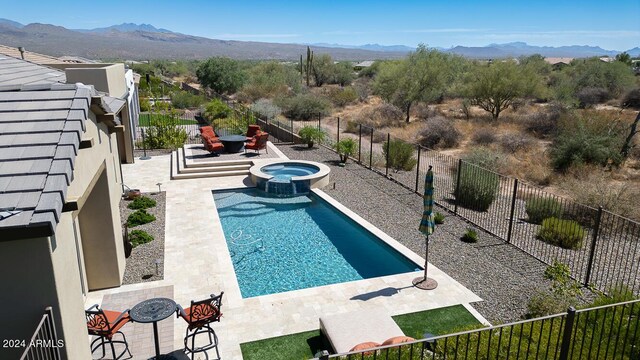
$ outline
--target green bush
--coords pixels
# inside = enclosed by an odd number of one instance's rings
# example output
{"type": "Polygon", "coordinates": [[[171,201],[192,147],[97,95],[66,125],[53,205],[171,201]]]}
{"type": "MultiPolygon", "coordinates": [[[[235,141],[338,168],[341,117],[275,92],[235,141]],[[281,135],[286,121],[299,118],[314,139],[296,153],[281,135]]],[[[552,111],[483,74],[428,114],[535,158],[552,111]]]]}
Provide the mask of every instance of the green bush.
{"type": "Polygon", "coordinates": [[[571,220],[564,220],[553,217],[542,220],[542,225],[537,234],[537,237],[541,240],[550,244],[559,246],[566,249],[580,249],[586,232],[578,222],[571,220]]]}
{"type": "Polygon", "coordinates": [[[354,156],[358,148],[358,144],[355,140],[351,138],[340,140],[340,141],[336,143],[335,148],[340,156],[340,162],[344,164],[350,156],[354,156]]]}
{"type": "Polygon", "coordinates": [[[478,240],[478,236],[477,232],[473,229],[469,228],[463,235],[462,238],[461,236],[462,241],[469,243],[476,243],[478,240]]]}
{"type": "Polygon", "coordinates": [[[149,223],[156,220],[156,218],[154,215],[150,214],[144,209],[139,209],[134,212],[128,216],[127,221],[127,227],[133,227],[144,224],[149,223]]]}
{"type": "Polygon", "coordinates": [[[478,147],[473,149],[462,157],[467,162],[492,171],[496,172],[500,172],[507,167],[507,158],[503,152],[494,150],[486,147],[478,147]]]}
{"type": "Polygon", "coordinates": [[[445,217],[442,213],[438,212],[437,211],[434,215],[434,220],[435,224],[443,224],[445,219],[445,217]]]}
{"type": "Polygon", "coordinates": [[[227,104],[221,100],[216,98],[206,104],[203,112],[203,116],[209,121],[213,121],[217,119],[221,119],[229,117],[233,112],[231,108],[227,104]]]}
{"type": "Polygon", "coordinates": [[[575,306],[577,302],[575,299],[548,291],[541,291],[533,296],[529,301],[527,305],[527,312],[525,315],[526,318],[535,318],[565,312],[569,306],[575,306]]]}
{"type": "Polygon", "coordinates": [[[129,203],[127,207],[134,210],[151,208],[156,206],[156,201],[146,196],[141,196],[136,198],[130,203],[129,203]]]}
{"type": "Polygon", "coordinates": [[[495,173],[476,166],[463,163],[462,168],[458,170],[460,175],[458,192],[456,198],[458,205],[474,210],[481,211],[487,211],[497,196],[499,183],[499,176],[495,173]]]}
{"type": "Polygon", "coordinates": [[[151,104],[148,98],[145,98],[143,97],[139,99],[140,109],[141,112],[146,112],[151,111],[151,104]]]}
{"type": "Polygon", "coordinates": [[[132,230],[129,234],[129,239],[131,243],[133,248],[137,247],[137,246],[150,242],[154,240],[153,236],[142,230],[132,230]]]}
{"type": "Polygon", "coordinates": [[[331,88],[329,91],[328,96],[330,100],[335,106],[342,107],[349,104],[356,102],[359,98],[356,91],[353,87],[349,86],[341,89],[337,88],[331,88]]]}
{"type": "Polygon", "coordinates": [[[325,132],[322,130],[312,126],[305,126],[299,130],[298,134],[303,142],[307,144],[311,147],[313,146],[314,142],[322,142],[325,137],[325,132]]]}
{"type": "Polygon", "coordinates": [[[309,120],[319,115],[323,116],[328,114],[331,107],[329,102],[325,98],[310,94],[299,94],[294,97],[280,100],[281,104],[279,104],[284,110],[284,115],[295,120],[309,120]]]}
{"type": "Polygon", "coordinates": [[[527,200],[526,202],[525,209],[528,217],[528,221],[535,224],[540,224],[544,219],[553,217],[558,218],[562,217],[563,210],[562,205],[557,200],[552,197],[535,197],[527,200]]]}
{"type": "Polygon", "coordinates": [[[171,102],[173,107],[180,109],[192,108],[196,108],[206,102],[206,99],[202,96],[193,94],[189,92],[185,91],[178,91],[171,94],[171,102]]]}
{"type": "Polygon", "coordinates": [[[188,137],[186,130],[180,125],[180,121],[175,114],[151,114],[149,125],[146,129],[144,142],[147,149],[176,149],[184,145],[188,137]]]}
{"type": "Polygon", "coordinates": [[[414,156],[415,152],[414,145],[411,144],[399,139],[392,139],[389,143],[385,142],[383,145],[383,154],[388,161],[387,166],[393,169],[397,172],[401,170],[408,171],[412,170],[417,162],[414,156]]]}

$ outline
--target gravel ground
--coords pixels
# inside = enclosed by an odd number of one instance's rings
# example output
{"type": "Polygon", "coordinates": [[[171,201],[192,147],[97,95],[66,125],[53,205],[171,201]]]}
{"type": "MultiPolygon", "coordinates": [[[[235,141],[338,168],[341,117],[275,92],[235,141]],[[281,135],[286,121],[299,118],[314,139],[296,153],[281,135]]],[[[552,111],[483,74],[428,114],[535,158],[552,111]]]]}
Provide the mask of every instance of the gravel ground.
{"type": "MultiPolygon", "coordinates": [[[[453,215],[443,208],[436,206],[436,210],[446,215],[445,223],[437,227],[431,239],[429,261],[485,300],[472,305],[492,323],[501,323],[519,320],[526,313],[527,303],[535,293],[551,285],[542,277],[546,265],[522,251],[483,231],[478,229],[479,241],[474,244],[464,243],[460,239],[465,230],[474,227],[462,219],[453,215]]],[[[344,167],[337,166],[338,155],[324,147],[311,150],[296,146],[279,146],[280,150],[292,159],[316,161],[331,166],[331,181],[324,191],[355,212],[418,254],[425,254],[424,237],[418,230],[423,207],[421,197],[397,184],[361,166],[351,162],[344,167]]]]}
{"type": "MultiPolygon", "coordinates": [[[[164,254],[165,214],[166,192],[155,193],[144,193],[142,194],[156,200],[157,204],[154,208],[147,209],[148,212],[156,217],[156,220],[150,223],[130,228],[129,231],[136,230],[143,230],[153,236],[154,240],[148,243],[137,246],[132,251],[131,255],[126,261],[125,273],[123,280],[123,284],[130,284],[150,281],[163,280],[164,254]],[[156,271],[156,258],[161,261],[156,271]]],[[[120,214],[124,224],[128,216],[135,211],[127,208],[130,200],[122,199],[120,203],[120,214]]]]}

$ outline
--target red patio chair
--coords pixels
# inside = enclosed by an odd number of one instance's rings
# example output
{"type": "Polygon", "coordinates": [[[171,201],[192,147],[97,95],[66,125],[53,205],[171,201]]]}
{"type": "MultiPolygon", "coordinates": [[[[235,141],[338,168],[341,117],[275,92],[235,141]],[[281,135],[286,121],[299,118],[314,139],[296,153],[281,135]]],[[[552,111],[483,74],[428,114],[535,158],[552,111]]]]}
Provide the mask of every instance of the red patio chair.
{"type": "Polygon", "coordinates": [[[102,348],[102,354],[101,358],[106,356],[105,344],[110,344],[113,359],[119,359],[127,353],[132,357],[131,353],[129,350],[125,335],[120,330],[126,323],[130,321],[129,313],[129,309],[122,312],[113,311],[100,309],[97,303],[85,311],[86,321],[89,335],[97,336],[90,344],[91,354],[100,347],[102,348]],[[122,352],[116,355],[114,344],[122,344],[126,347],[122,352]],[[122,340],[115,340],[113,339],[116,334],[122,335],[122,340]]]}
{"type": "Polygon", "coordinates": [[[254,136],[258,135],[261,131],[260,126],[256,125],[248,125],[248,129],[246,134],[247,140],[247,141],[251,141],[254,136]]]}
{"type": "Polygon", "coordinates": [[[265,149],[267,154],[268,152],[267,143],[269,135],[269,134],[265,132],[261,132],[260,134],[253,137],[251,141],[246,144],[245,145],[245,154],[247,149],[249,149],[256,150],[259,154],[259,150],[265,149]]]}
{"type": "Polygon", "coordinates": [[[177,316],[183,318],[188,324],[184,341],[185,351],[191,353],[191,359],[193,360],[195,352],[202,352],[214,348],[217,355],[217,359],[221,359],[218,349],[218,338],[214,330],[210,325],[213,322],[219,322],[222,315],[221,310],[221,301],[224,291],[217,295],[211,294],[209,298],[198,301],[191,301],[191,305],[184,310],[180,305],[177,305],[177,316]],[[198,347],[195,346],[195,337],[200,334],[208,333],[209,340],[208,344],[198,347]],[[189,339],[191,339],[191,344],[189,347],[189,339]]]}

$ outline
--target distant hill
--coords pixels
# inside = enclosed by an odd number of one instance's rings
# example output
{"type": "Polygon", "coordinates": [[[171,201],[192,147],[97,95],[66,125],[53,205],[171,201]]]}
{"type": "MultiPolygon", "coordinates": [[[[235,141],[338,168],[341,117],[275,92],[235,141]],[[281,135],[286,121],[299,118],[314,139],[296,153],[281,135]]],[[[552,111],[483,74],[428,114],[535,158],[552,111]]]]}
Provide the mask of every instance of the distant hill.
{"type": "MultiPolygon", "coordinates": [[[[22,46],[29,50],[54,56],[77,56],[92,59],[122,59],[139,60],[162,59],[200,59],[216,56],[225,56],[238,59],[271,59],[297,61],[300,55],[306,53],[306,45],[242,41],[230,41],[213,39],[177,33],[147,25],[124,24],[106,28],[87,30],[70,30],[59,26],[35,23],[20,27],[14,26],[8,23],[0,23],[0,44],[17,47],[22,46]]],[[[406,55],[406,52],[372,51],[358,49],[318,47],[314,49],[317,54],[327,53],[337,60],[351,60],[355,61],[400,58],[406,55]]]]}
{"type": "Polygon", "coordinates": [[[402,52],[407,53],[415,50],[415,48],[403,45],[382,45],[376,44],[354,45],[331,44],[327,43],[315,43],[310,45],[313,46],[326,47],[333,48],[337,48],[358,49],[374,51],[389,52],[402,52]]]}
{"type": "Polygon", "coordinates": [[[614,56],[621,51],[606,50],[599,47],[589,46],[580,46],[576,45],[556,47],[542,46],[535,46],[529,45],[523,42],[514,42],[503,44],[491,44],[484,47],[470,47],[458,46],[444,51],[472,58],[497,58],[527,56],[535,54],[539,54],[548,57],[574,57],[579,58],[583,57],[604,56],[614,56]]]}
{"type": "Polygon", "coordinates": [[[157,28],[152,25],[148,24],[140,24],[140,25],[132,23],[124,23],[117,25],[113,25],[108,27],[89,29],[78,29],[74,31],[85,32],[102,33],[114,31],[127,32],[132,32],[139,31],[143,32],[160,33],[173,33],[172,31],[165,29],[157,28]]]}
{"type": "Polygon", "coordinates": [[[631,56],[634,57],[640,57],[640,47],[635,47],[635,48],[627,50],[626,52],[631,56]]]}
{"type": "MultiPolygon", "coordinates": [[[[212,39],[173,32],[147,24],[125,23],[102,28],[73,30],[54,25],[35,23],[24,25],[8,19],[0,19],[0,44],[17,47],[22,46],[32,51],[55,56],[77,56],[92,59],[124,59],[139,60],[162,59],[201,59],[213,56],[225,56],[238,59],[268,59],[298,61],[300,55],[306,53],[307,44],[290,44],[247,41],[232,41],[212,39]]],[[[560,47],[532,46],[521,41],[503,44],[492,44],[482,47],[472,47],[458,46],[448,49],[435,49],[472,58],[481,58],[485,59],[523,56],[537,54],[549,57],[572,57],[615,56],[619,51],[605,50],[599,47],[587,46],[564,46],[560,47]]],[[[356,45],[326,44],[311,44],[317,54],[327,53],[337,60],[351,60],[355,61],[399,58],[416,49],[402,45],[392,45],[388,46],[376,44],[356,45]]],[[[640,56],[640,48],[626,50],[631,56],[640,56]]]]}
{"type": "Polygon", "coordinates": [[[20,28],[24,27],[24,25],[18,22],[13,21],[8,19],[0,18],[0,25],[3,25],[16,28],[20,28]]]}

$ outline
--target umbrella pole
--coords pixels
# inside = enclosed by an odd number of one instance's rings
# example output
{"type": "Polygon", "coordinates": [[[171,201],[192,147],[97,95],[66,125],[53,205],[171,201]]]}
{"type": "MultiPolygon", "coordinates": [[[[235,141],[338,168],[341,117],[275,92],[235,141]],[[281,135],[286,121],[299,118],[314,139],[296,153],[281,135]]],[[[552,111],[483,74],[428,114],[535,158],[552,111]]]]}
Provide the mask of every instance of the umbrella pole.
{"type": "Polygon", "coordinates": [[[425,260],[424,271],[424,276],[422,277],[415,278],[412,283],[416,287],[423,290],[431,290],[435,289],[438,285],[437,281],[431,278],[427,278],[428,268],[428,255],[429,239],[427,235],[426,238],[425,260]]]}

